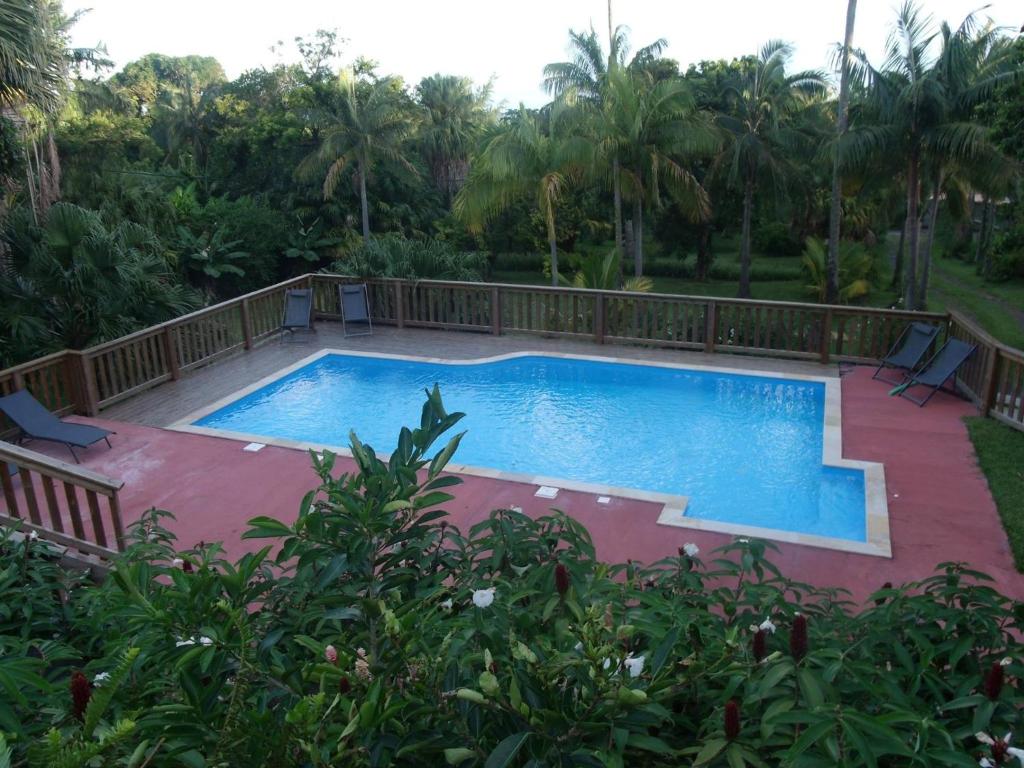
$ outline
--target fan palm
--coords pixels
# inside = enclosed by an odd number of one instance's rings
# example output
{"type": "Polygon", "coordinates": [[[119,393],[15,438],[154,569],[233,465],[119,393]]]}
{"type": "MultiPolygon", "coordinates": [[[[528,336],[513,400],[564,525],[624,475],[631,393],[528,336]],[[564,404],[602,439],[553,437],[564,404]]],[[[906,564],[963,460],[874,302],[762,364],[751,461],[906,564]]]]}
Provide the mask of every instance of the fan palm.
{"type": "Polygon", "coordinates": [[[367,194],[367,178],[377,161],[387,161],[399,164],[412,174],[418,173],[403,153],[403,142],[412,130],[411,122],[396,98],[395,83],[390,77],[369,82],[357,78],[354,72],[345,70],[339,78],[337,91],[331,107],[316,114],[313,119],[324,128],[320,146],[300,163],[296,171],[300,178],[323,178],[322,187],[324,199],[330,199],[347,173],[353,171],[358,186],[361,209],[362,235],[366,243],[370,237],[369,209],[367,194]]]}
{"type": "MultiPolygon", "coordinates": [[[[848,241],[842,241],[838,244],[837,275],[838,288],[832,301],[846,303],[869,293],[871,288],[870,278],[874,268],[874,258],[861,244],[848,241]]],[[[802,266],[810,282],[806,287],[819,303],[828,300],[830,278],[830,257],[822,240],[813,237],[807,239],[802,259],[802,266]]]]}
{"type": "Polygon", "coordinates": [[[726,86],[724,97],[728,107],[717,119],[729,138],[727,149],[719,160],[728,168],[728,180],[743,191],[740,255],[740,297],[750,297],[751,226],[756,188],[766,179],[779,186],[791,170],[788,158],[810,143],[808,134],[800,128],[795,119],[807,106],[811,97],[824,91],[825,85],[822,74],[811,70],[787,75],[785,68],[792,54],[792,46],[781,41],[770,41],[762,47],[752,66],[745,69],[726,86]]]}
{"type": "Polygon", "coordinates": [[[519,110],[504,124],[493,130],[485,140],[471,167],[467,182],[456,196],[453,209],[473,230],[479,230],[485,222],[518,200],[532,198],[544,219],[551,260],[552,284],[558,285],[558,254],[556,236],[556,211],[558,203],[572,178],[579,174],[587,149],[579,138],[561,139],[545,131],[540,119],[520,105],[519,110]]]}
{"type": "Polygon", "coordinates": [[[44,226],[36,228],[26,217],[10,221],[5,238],[11,245],[17,278],[0,284],[2,303],[19,302],[31,316],[44,324],[60,347],[77,348],[128,333],[138,328],[172,318],[195,306],[195,294],[178,282],[163,255],[163,248],[152,232],[136,224],[124,222],[112,228],[105,226],[97,213],[66,203],[57,203],[50,208],[44,226]],[[32,296],[41,299],[30,303],[24,299],[32,296]]]}
{"type": "Polygon", "coordinates": [[[467,172],[469,155],[485,129],[494,122],[494,112],[488,106],[490,84],[476,90],[468,78],[436,74],[422,80],[417,87],[417,95],[424,114],[419,128],[418,139],[435,183],[449,207],[467,172]]]}

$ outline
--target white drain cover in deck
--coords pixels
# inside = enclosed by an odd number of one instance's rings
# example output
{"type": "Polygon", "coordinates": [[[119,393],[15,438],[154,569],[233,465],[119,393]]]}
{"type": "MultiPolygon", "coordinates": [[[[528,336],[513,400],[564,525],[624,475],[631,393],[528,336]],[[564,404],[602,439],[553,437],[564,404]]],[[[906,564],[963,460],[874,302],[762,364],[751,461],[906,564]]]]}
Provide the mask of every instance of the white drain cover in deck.
{"type": "Polygon", "coordinates": [[[596,500],[598,504],[602,504],[605,505],[610,504],[611,498],[607,496],[598,496],[596,500]]]}
{"type": "Polygon", "coordinates": [[[558,488],[550,486],[540,486],[534,495],[541,498],[552,499],[556,498],[559,491],[558,488]]]}
{"type": "Polygon", "coordinates": [[[257,452],[261,450],[265,447],[265,444],[254,442],[252,442],[244,446],[243,450],[247,452],[257,452]]]}

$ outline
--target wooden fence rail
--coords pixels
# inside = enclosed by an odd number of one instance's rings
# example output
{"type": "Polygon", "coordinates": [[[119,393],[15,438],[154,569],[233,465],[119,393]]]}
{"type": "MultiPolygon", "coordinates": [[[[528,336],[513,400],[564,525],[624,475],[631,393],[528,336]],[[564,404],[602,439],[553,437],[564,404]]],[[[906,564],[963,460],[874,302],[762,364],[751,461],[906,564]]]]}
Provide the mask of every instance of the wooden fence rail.
{"type": "Polygon", "coordinates": [[[1024,352],[1001,343],[958,312],[950,311],[949,335],[977,346],[977,350],[962,369],[959,381],[961,387],[974,401],[982,413],[1020,430],[1024,430],[1024,352]]]}
{"type": "Polygon", "coordinates": [[[124,548],[124,536],[118,492],[124,484],[79,466],[74,466],[16,445],[0,442],[0,486],[3,506],[0,515],[0,523],[11,525],[20,524],[27,532],[34,532],[40,537],[80,552],[109,559],[124,548]],[[11,465],[17,470],[13,476],[9,471],[11,465]]]}
{"type": "MultiPolygon", "coordinates": [[[[980,346],[962,373],[960,384],[985,413],[1024,430],[1024,352],[1000,344],[957,313],[943,314],[860,307],[556,287],[429,280],[416,281],[379,278],[367,280],[373,319],[378,324],[499,334],[506,332],[593,340],[597,343],[637,343],[660,347],[835,362],[874,362],[885,354],[910,321],[940,323],[947,333],[980,346]]],[[[338,285],[358,279],[323,273],[304,275],[85,350],[59,352],[0,372],[0,395],[26,387],[57,414],[75,412],[92,415],[117,402],[231,354],[250,349],[279,329],[287,289],[311,286],[318,318],[338,318],[338,285]]],[[[0,420],[0,436],[8,426],[0,420]]]]}

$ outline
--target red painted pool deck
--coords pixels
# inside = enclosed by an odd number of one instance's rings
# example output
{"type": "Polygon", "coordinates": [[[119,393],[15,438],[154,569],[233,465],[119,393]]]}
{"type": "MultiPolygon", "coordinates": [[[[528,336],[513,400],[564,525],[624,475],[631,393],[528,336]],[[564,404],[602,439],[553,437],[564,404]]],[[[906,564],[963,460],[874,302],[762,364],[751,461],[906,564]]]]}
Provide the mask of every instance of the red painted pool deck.
{"type": "MultiPolygon", "coordinates": [[[[853,367],[842,378],[843,456],[885,463],[893,557],[889,559],[784,543],[773,558],[789,578],[822,586],[842,586],[861,599],[887,581],[898,584],[928,576],[940,561],[964,561],[994,577],[1001,591],[1024,600],[1024,577],[1015,570],[1010,549],[985,479],[978,466],[962,417],[976,413],[972,405],[941,392],[923,409],[904,399],[887,396],[889,385],[871,379],[870,368],[853,367]]],[[[153,506],[173,512],[177,519],[171,526],[184,549],[202,541],[222,541],[229,555],[237,556],[266,542],[240,540],[248,519],[261,514],[293,521],[303,495],[318,484],[306,452],[271,446],[254,453],[245,452],[237,441],[190,434],[104,419],[75,419],[116,430],[112,450],[102,444],[82,453],[84,466],[125,482],[121,497],[126,523],[137,519],[143,511],[153,506]]],[[[686,542],[698,543],[704,555],[732,538],[728,535],[656,525],[661,505],[614,498],[609,505],[598,505],[594,494],[562,490],[555,501],[535,498],[536,486],[466,475],[449,506],[450,522],[465,530],[496,508],[516,506],[535,516],[557,507],[589,527],[601,559],[620,562],[630,558],[648,563],[674,553],[686,542]]],[[[66,451],[60,447],[36,442],[29,447],[66,460],[66,451]]],[[[353,467],[351,460],[339,459],[341,466],[353,467]]]]}

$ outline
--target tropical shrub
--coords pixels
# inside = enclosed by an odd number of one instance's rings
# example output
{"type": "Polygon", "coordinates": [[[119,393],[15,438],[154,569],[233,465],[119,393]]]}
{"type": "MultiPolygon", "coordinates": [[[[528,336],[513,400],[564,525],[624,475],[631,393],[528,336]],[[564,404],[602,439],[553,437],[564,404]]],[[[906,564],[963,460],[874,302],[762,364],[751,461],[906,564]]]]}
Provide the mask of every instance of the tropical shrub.
{"type": "Polygon", "coordinates": [[[451,244],[437,240],[410,240],[394,233],[374,238],[354,248],[332,265],[332,271],[362,277],[387,277],[409,279],[440,279],[464,281],[480,281],[487,269],[487,256],[480,252],[468,252],[456,250],[451,244]]]}
{"type": "MultiPolygon", "coordinates": [[[[875,260],[873,254],[860,244],[849,241],[841,241],[839,249],[839,287],[838,298],[840,303],[846,303],[870,293],[875,269],[875,260]]],[[[822,239],[808,238],[802,259],[804,273],[809,282],[805,289],[819,302],[825,302],[827,291],[827,245],[822,239]]]]}
{"type": "Polygon", "coordinates": [[[958,563],[943,563],[935,576],[906,585],[880,584],[865,606],[855,606],[841,590],[816,588],[787,578],[771,561],[772,544],[740,538],[703,558],[694,544],[657,563],[606,564],[598,560],[583,526],[557,511],[537,519],[502,509],[463,532],[448,523],[443,507],[459,479],[443,473],[462,437],[445,438],[463,415],[446,411],[436,388],[428,394],[418,428],[403,429],[388,460],[351,435],[355,471],[339,473],[334,454],[310,455],[320,485],[302,499],[293,523],[267,516],[253,519],[245,536],[271,544],[230,563],[216,544],[181,550],[163,526],[167,513],[150,512],[132,529],[133,544],[106,582],[96,585],[57,566],[43,542],[6,534],[0,543],[0,723],[11,765],[256,766],[555,766],[965,766],[1010,764],[1004,735],[1020,727],[1023,608],[987,585],[988,578],[958,563]]]}
{"type": "Polygon", "coordinates": [[[753,243],[756,250],[761,254],[769,257],[796,256],[800,255],[802,248],[801,242],[792,232],[790,226],[782,222],[772,221],[760,225],[753,234],[753,243]]]}

